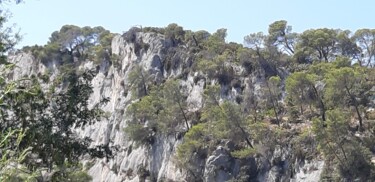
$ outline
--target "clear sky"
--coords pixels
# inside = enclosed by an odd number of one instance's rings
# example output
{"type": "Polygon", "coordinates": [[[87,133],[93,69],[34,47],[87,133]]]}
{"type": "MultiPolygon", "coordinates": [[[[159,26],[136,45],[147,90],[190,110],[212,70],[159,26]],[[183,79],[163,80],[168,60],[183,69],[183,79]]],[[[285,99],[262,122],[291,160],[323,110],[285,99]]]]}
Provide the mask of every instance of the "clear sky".
{"type": "Polygon", "coordinates": [[[191,0],[187,1],[177,0],[23,0],[26,2],[16,5],[5,5],[14,14],[10,22],[15,23],[23,35],[23,40],[18,47],[26,45],[45,44],[52,32],[60,29],[62,25],[71,24],[82,26],[102,26],[112,32],[121,33],[136,25],[164,27],[171,23],[177,23],[185,29],[198,30],[205,30],[212,32],[220,28],[228,28],[227,40],[242,43],[245,35],[260,31],[267,32],[268,25],[277,20],[287,20],[289,25],[293,26],[293,31],[300,32],[312,28],[335,28],[348,29],[354,31],[360,28],[375,28],[375,0],[282,0],[191,0]]]}

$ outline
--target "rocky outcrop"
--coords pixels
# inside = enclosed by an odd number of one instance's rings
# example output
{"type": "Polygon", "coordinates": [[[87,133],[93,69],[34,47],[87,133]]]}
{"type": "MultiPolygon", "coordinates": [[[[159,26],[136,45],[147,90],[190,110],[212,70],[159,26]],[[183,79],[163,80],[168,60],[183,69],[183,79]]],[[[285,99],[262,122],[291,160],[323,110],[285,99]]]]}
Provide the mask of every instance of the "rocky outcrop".
{"type": "Polygon", "coordinates": [[[235,159],[231,157],[229,152],[221,146],[219,146],[212,154],[212,155],[207,158],[204,172],[205,180],[206,181],[227,181],[232,178],[236,176],[239,172],[239,162],[235,160],[235,159]]]}
{"type": "MultiPolygon", "coordinates": [[[[80,137],[91,137],[93,145],[103,145],[116,146],[117,150],[113,158],[108,158],[92,160],[83,160],[95,182],[106,181],[110,182],[135,181],[186,181],[187,172],[178,167],[175,161],[176,147],[183,141],[174,136],[157,136],[155,142],[149,147],[137,146],[127,138],[126,134],[123,130],[127,125],[129,118],[125,113],[128,106],[132,102],[128,80],[130,71],[136,63],[153,76],[154,82],[159,82],[172,77],[184,76],[182,83],[188,95],[189,111],[195,111],[202,106],[202,95],[205,84],[210,84],[207,79],[199,79],[198,73],[185,71],[192,63],[192,58],[188,55],[185,47],[175,47],[160,34],[137,32],[135,42],[130,42],[120,35],[113,38],[112,45],[112,54],[118,58],[111,60],[104,60],[97,66],[91,61],[76,62],[80,70],[91,69],[97,69],[97,74],[92,81],[93,91],[90,101],[91,106],[97,103],[103,98],[109,98],[109,102],[102,109],[107,113],[108,117],[78,132],[80,137]],[[137,44],[148,45],[143,47],[137,44]]],[[[197,169],[202,171],[204,181],[227,181],[245,174],[248,175],[248,179],[260,181],[313,181],[318,179],[324,163],[320,161],[308,162],[301,166],[299,162],[291,161],[291,151],[276,151],[270,159],[253,158],[240,160],[232,157],[228,148],[220,146],[203,161],[197,163],[197,169]],[[272,163],[268,161],[278,161],[272,163]]],[[[18,79],[24,76],[40,76],[48,73],[50,82],[59,74],[59,63],[53,60],[44,64],[34,58],[31,54],[22,53],[10,57],[11,62],[16,63],[17,67],[9,74],[9,79],[18,79]]],[[[222,96],[233,101],[240,90],[224,86],[222,96]]],[[[243,82],[251,81],[256,92],[260,92],[263,78],[241,78],[243,82]]],[[[50,84],[46,83],[42,85],[47,89],[50,84]]],[[[241,71],[240,67],[233,70],[241,71]]]]}

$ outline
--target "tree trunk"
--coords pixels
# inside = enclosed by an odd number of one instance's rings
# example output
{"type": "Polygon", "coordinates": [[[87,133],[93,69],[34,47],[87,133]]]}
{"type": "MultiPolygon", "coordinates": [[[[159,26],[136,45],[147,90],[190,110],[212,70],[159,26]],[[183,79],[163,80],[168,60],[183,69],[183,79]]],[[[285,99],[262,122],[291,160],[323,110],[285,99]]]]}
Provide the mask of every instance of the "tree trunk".
{"type": "Polygon", "coordinates": [[[284,35],[284,41],[287,49],[293,54],[294,54],[294,52],[293,48],[289,45],[286,37],[284,35]]]}
{"type": "Polygon", "coordinates": [[[364,129],[363,128],[363,123],[361,115],[359,110],[357,101],[355,97],[351,94],[349,89],[345,84],[345,87],[346,91],[353,103],[357,114],[360,126],[360,130],[364,129]]]}
{"type": "Polygon", "coordinates": [[[177,101],[179,107],[181,112],[182,112],[185,122],[187,129],[188,132],[189,130],[190,129],[188,124],[188,120],[186,116],[185,112],[184,112],[182,107],[180,101],[177,101]]]}
{"type": "MultiPolygon", "coordinates": [[[[239,128],[240,129],[242,134],[242,138],[244,138],[247,144],[252,148],[254,148],[247,136],[247,134],[245,130],[241,127],[240,123],[237,122],[239,121],[232,121],[235,122],[235,126],[239,128]]],[[[219,102],[215,102],[219,105],[218,106],[223,114],[228,118],[228,116],[224,111],[224,109],[217,103],[219,102]]]]}
{"type": "MultiPolygon", "coordinates": [[[[302,116],[303,114],[303,105],[301,101],[300,106],[300,112],[302,116]]],[[[302,88],[301,92],[302,100],[304,97],[304,93],[302,88]]]]}
{"type": "Polygon", "coordinates": [[[142,84],[145,96],[146,95],[148,95],[146,83],[146,81],[142,72],[142,70],[139,71],[141,71],[140,75],[141,73],[142,80],[142,84]]]}
{"type": "Polygon", "coordinates": [[[276,119],[276,121],[278,125],[279,126],[280,126],[280,122],[278,116],[277,110],[273,97],[273,95],[269,86],[268,82],[266,82],[266,83],[270,96],[273,109],[276,119]]]}
{"type": "Polygon", "coordinates": [[[316,88],[313,84],[312,86],[314,93],[319,100],[320,110],[323,123],[324,124],[326,123],[324,123],[326,120],[325,113],[326,111],[325,106],[321,97],[320,97],[316,88]]]}

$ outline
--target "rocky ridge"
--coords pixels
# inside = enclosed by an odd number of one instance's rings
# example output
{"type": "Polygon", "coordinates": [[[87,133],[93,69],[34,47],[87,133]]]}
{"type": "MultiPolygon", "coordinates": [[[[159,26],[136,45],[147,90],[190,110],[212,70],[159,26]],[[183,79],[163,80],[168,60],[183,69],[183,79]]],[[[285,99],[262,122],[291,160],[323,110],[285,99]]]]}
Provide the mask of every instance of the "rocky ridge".
{"type": "MultiPolygon", "coordinates": [[[[156,83],[170,78],[183,77],[182,82],[188,93],[189,110],[195,110],[202,106],[202,96],[205,85],[217,82],[217,80],[197,79],[199,72],[186,71],[192,65],[193,58],[187,54],[187,48],[183,46],[175,46],[161,34],[137,32],[135,40],[140,40],[149,47],[140,49],[134,42],[129,42],[122,35],[115,36],[112,42],[112,54],[117,56],[116,60],[103,60],[98,66],[91,61],[76,62],[79,70],[97,69],[97,76],[92,80],[93,92],[90,101],[91,106],[97,103],[103,98],[109,98],[108,104],[102,108],[108,114],[108,118],[77,132],[81,137],[88,136],[93,140],[92,145],[102,145],[117,146],[118,150],[113,159],[82,160],[89,168],[89,173],[95,181],[141,181],[145,180],[154,181],[188,181],[187,172],[179,168],[175,160],[176,148],[184,139],[173,136],[157,136],[155,142],[149,147],[142,146],[136,147],[133,142],[129,140],[123,130],[127,126],[128,116],[124,113],[132,101],[130,92],[128,78],[130,70],[137,64],[152,75],[156,83]],[[167,66],[166,57],[170,61],[167,66]]],[[[215,151],[203,161],[196,160],[196,168],[202,175],[202,181],[226,181],[238,178],[243,170],[255,180],[260,181],[318,181],[324,165],[322,161],[318,159],[302,161],[296,160],[291,150],[276,150],[265,159],[258,158],[242,159],[236,159],[230,155],[231,146],[227,144],[219,145],[215,151]]],[[[28,53],[21,53],[10,57],[11,62],[16,63],[17,67],[9,74],[9,79],[18,79],[25,76],[39,75],[50,72],[50,81],[54,80],[59,73],[59,63],[53,60],[46,64],[41,63],[28,53]]],[[[255,91],[259,92],[265,79],[262,73],[241,78],[242,83],[249,83],[245,80],[251,79],[254,85],[255,91]]],[[[222,86],[222,98],[234,100],[239,91],[229,86],[222,86]]],[[[233,69],[240,72],[242,68],[233,69]]],[[[48,88],[49,82],[43,85],[48,88]]]]}

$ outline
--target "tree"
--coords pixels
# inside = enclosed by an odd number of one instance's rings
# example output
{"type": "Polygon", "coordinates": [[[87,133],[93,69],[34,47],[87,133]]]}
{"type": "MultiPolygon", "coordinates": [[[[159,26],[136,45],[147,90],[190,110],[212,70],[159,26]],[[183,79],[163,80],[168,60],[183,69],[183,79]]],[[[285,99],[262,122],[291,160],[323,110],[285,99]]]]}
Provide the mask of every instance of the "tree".
{"type": "Polygon", "coordinates": [[[280,125],[279,114],[281,108],[280,107],[278,103],[281,94],[281,90],[280,87],[281,81],[280,77],[276,76],[272,76],[266,81],[266,85],[268,94],[267,97],[268,103],[270,103],[275,117],[276,119],[277,124],[280,125]]]}
{"type": "Polygon", "coordinates": [[[334,56],[335,51],[336,53],[337,35],[337,31],[332,29],[322,28],[320,29],[312,29],[304,31],[300,36],[299,45],[298,44],[298,49],[310,52],[310,56],[313,60],[316,59],[320,60],[320,61],[324,60],[326,62],[330,61],[334,56]]]}
{"type": "Polygon", "coordinates": [[[21,165],[25,160],[30,153],[31,147],[21,151],[14,152],[14,146],[18,147],[23,138],[26,132],[20,129],[18,130],[11,130],[4,132],[0,133],[0,152],[1,156],[0,165],[0,181],[30,181],[34,180],[39,175],[40,171],[38,170],[33,172],[29,170],[25,165],[21,165]],[[16,144],[11,144],[12,141],[16,141],[16,144]]]}
{"type": "Polygon", "coordinates": [[[225,42],[225,38],[227,37],[227,29],[223,28],[216,30],[215,34],[214,32],[212,36],[218,38],[221,42],[225,42]]]}
{"type": "Polygon", "coordinates": [[[90,141],[87,137],[82,139],[75,136],[74,129],[83,127],[96,121],[101,117],[100,105],[96,105],[91,109],[88,108],[88,98],[92,92],[91,81],[93,74],[86,72],[79,76],[73,72],[67,77],[66,83],[67,87],[62,92],[56,93],[51,97],[42,92],[41,88],[36,79],[26,79],[14,82],[5,83],[7,86],[3,93],[2,102],[2,106],[0,110],[0,114],[1,132],[18,130],[19,128],[22,132],[22,140],[15,142],[15,139],[10,140],[13,145],[9,147],[16,153],[27,150],[30,154],[25,157],[25,160],[21,161],[20,165],[25,165],[31,173],[37,170],[47,169],[48,174],[56,177],[60,175],[64,176],[69,175],[78,170],[79,166],[78,158],[84,154],[88,154],[94,157],[111,157],[111,151],[108,146],[97,146],[92,148],[88,145],[90,141]]]}
{"type": "MultiPolygon", "coordinates": [[[[374,181],[374,167],[371,163],[371,153],[359,143],[357,138],[348,131],[350,114],[336,110],[327,111],[327,120],[324,124],[319,120],[314,120],[313,125],[313,131],[316,136],[316,139],[318,143],[318,148],[324,155],[329,166],[334,166],[333,171],[329,171],[328,176],[330,180],[334,173],[338,173],[339,175],[338,179],[342,180],[343,178],[349,181],[359,180],[360,181],[374,181]]],[[[323,179],[326,178],[323,174],[323,179]]]]}
{"type": "Polygon", "coordinates": [[[343,31],[339,30],[338,33],[337,38],[337,42],[338,52],[343,56],[347,57],[351,59],[359,59],[360,57],[360,53],[361,53],[360,49],[356,44],[354,37],[351,37],[351,33],[349,30],[345,30],[343,31]]]}
{"type": "Polygon", "coordinates": [[[181,88],[178,80],[169,80],[162,85],[154,87],[146,96],[142,97],[137,101],[131,104],[127,110],[127,113],[133,118],[125,129],[125,133],[129,134],[130,139],[134,141],[138,144],[152,144],[156,134],[162,134],[167,135],[179,133],[180,131],[176,130],[177,126],[181,124],[184,124],[186,128],[186,133],[190,128],[188,118],[188,110],[186,100],[187,96],[181,88]]]}
{"type": "Polygon", "coordinates": [[[257,32],[259,33],[253,33],[248,35],[244,37],[244,44],[253,50],[253,54],[258,64],[265,72],[266,77],[274,76],[277,75],[277,71],[276,67],[281,59],[280,54],[277,50],[278,49],[274,45],[270,45],[270,41],[267,41],[268,37],[261,32],[257,32]]]}
{"type": "Polygon", "coordinates": [[[246,118],[242,112],[239,105],[237,105],[228,101],[225,101],[222,103],[219,102],[220,95],[219,86],[209,86],[205,91],[205,104],[202,115],[202,120],[208,122],[209,129],[216,138],[221,139],[225,138],[234,141],[245,141],[249,147],[254,148],[250,141],[248,132],[246,128],[246,118]]]}
{"type": "Polygon", "coordinates": [[[137,97],[135,98],[140,98],[149,94],[148,91],[148,85],[151,80],[151,76],[148,72],[144,70],[142,66],[138,65],[135,65],[133,69],[130,72],[128,76],[129,83],[133,93],[132,96],[137,97]]]}
{"type": "Polygon", "coordinates": [[[165,37],[166,39],[170,39],[172,42],[172,46],[175,46],[182,42],[182,41],[184,38],[185,32],[182,27],[175,23],[170,23],[165,29],[165,37]]]}
{"type": "Polygon", "coordinates": [[[260,55],[261,57],[261,49],[264,48],[265,44],[266,36],[261,32],[257,32],[259,33],[253,33],[248,35],[244,37],[244,44],[255,50],[259,57],[260,55]]]}
{"type": "Polygon", "coordinates": [[[359,93],[361,93],[360,90],[366,88],[363,84],[364,83],[364,79],[363,75],[359,71],[354,68],[346,67],[334,69],[327,76],[326,81],[327,85],[326,92],[328,98],[331,98],[330,101],[333,102],[332,105],[346,106],[348,104],[354,106],[359,122],[360,128],[363,129],[363,121],[359,107],[359,103],[358,98],[360,97],[359,93]]]}
{"type": "MultiPolygon", "coordinates": [[[[222,28],[220,29],[219,29],[214,33],[210,36],[208,38],[204,43],[204,48],[211,54],[218,55],[222,54],[225,50],[226,49],[225,44],[225,39],[227,35],[227,29],[223,28],[222,28]]],[[[208,35],[204,33],[206,32],[201,32],[203,37],[208,35]]]]}
{"type": "Polygon", "coordinates": [[[293,72],[286,80],[285,86],[286,88],[287,98],[288,102],[294,106],[296,105],[299,106],[300,115],[304,115],[304,108],[303,108],[306,104],[310,106],[310,110],[312,109],[311,106],[316,99],[317,99],[314,93],[313,88],[315,84],[314,81],[314,76],[305,72],[293,72]]]}
{"type": "Polygon", "coordinates": [[[375,63],[371,63],[375,61],[375,29],[360,29],[355,32],[354,36],[353,36],[356,41],[358,46],[361,48],[363,56],[363,59],[367,60],[367,62],[366,66],[370,66],[372,64],[373,67],[375,63]]]}
{"type": "Polygon", "coordinates": [[[177,148],[177,155],[178,165],[188,171],[188,180],[190,177],[194,181],[203,181],[202,177],[203,175],[201,171],[196,169],[196,165],[195,161],[198,161],[203,159],[206,157],[205,150],[206,147],[210,147],[210,140],[208,128],[206,123],[199,123],[199,124],[192,126],[190,130],[186,133],[181,144],[177,148]],[[193,160],[198,159],[200,160],[193,160]]]}
{"type": "Polygon", "coordinates": [[[278,47],[284,52],[285,52],[290,55],[294,54],[294,50],[295,44],[297,40],[297,33],[292,33],[292,27],[288,25],[287,26],[287,21],[283,20],[279,20],[281,21],[276,21],[270,25],[269,24],[268,32],[269,34],[268,41],[278,47]]]}
{"type": "Polygon", "coordinates": [[[133,141],[138,145],[143,145],[152,144],[157,131],[159,130],[159,127],[157,119],[158,118],[157,114],[161,108],[161,103],[159,98],[155,92],[151,92],[151,94],[143,97],[138,101],[130,105],[127,110],[127,114],[131,116],[132,119],[128,122],[128,126],[124,130],[126,134],[128,134],[129,138],[133,141]]]}
{"type": "Polygon", "coordinates": [[[186,132],[190,129],[187,116],[187,112],[188,112],[186,100],[187,98],[186,92],[182,89],[178,80],[168,80],[163,86],[162,92],[163,96],[163,102],[164,108],[162,112],[161,111],[159,121],[160,119],[162,123],[167,123],[166,127],[169,128],[173,128],[182,121],[183,121],[186,127],[186,132]]]}
{"type": "Polygon", "coordinates": [[[233,68],[228,64],[229,56],[226,51],[221,55],[217,55],[211,59],[207,59],[201,58],[203,59],[198,60],[198,70],[203,72],[203,73],[207,75],[208,78],[214,78],[218,79],[219,83],[222,84],[229,84],[232,79],[233,79],[234,75],[233,68]]]}
{"type": "Polygon", "coordinates": [[[197,31],[193,33],[193,39],[195,43],[196,46],[198,46],[202,43],[208,40],[208,39],[211,35],[210,33],[204,30],[199,30],[201,31],[197,31]]]}
{"type": "Polygon", "coordinates": [[[112,45],[112,40],[115,34],[114,34],[107,30],[106,30],[103,28],[102,30],[101,27],[94,27],[94,29],[98,29],[94,31],[97,32],[98,32],[98,39],[97,43],[92,44],[95,46],[89,48],[89,59],[94,60],[96,60],[96,62],[99,62],[103,60],[110,60],[112,54],[111,43],[112,45]]]}
{"type": "MultiPolygon", "coordinates": [[[[0,9],[0,64],[2,64],[7,63],[6,58],[8,51],[12,50],[21,38],[19,34],[17,33],[13,33],[13,31],[12,27],[7,27],[5,26],[7,21],[8,21],[8,16],[4,14],[4,10],[0,9]]],[[[14,0],[2,0],[4,1],[0,1],[0,4],[5,1],[9,1],[11,2],[14,0]]],[[[23,0],[17,0],[14,2],[19,3],[23,0]]]]}
{"type": "MultiPolygon", "coordinates": [[[[51,44],[54,45],[54,44],[58,46],[60,51],[64,52],[65,50],[69,55],[80,58],[81,57],[86,58],[90,49],[96,45],[98,45],[101,43],[105,43],[109,42],[105,40],[105,36],[110,36],[110,33],[102,27],[94,27],[92,28],[87,26],[82,28],[74,25],[64,25],[60,30],[52,33],[49,41],[47,45],[51,44]]],[[[104,45],[102,46],[108,47],[108,45],[104,45]]]]}

